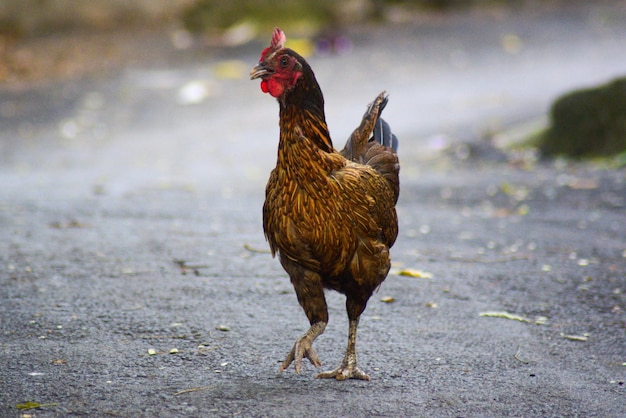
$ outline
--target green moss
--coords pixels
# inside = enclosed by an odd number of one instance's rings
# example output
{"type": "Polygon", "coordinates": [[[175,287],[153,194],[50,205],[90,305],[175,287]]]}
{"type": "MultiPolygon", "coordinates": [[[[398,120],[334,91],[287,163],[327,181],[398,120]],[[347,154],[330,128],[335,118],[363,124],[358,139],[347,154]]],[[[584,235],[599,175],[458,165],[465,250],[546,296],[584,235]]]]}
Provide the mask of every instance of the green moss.
{"type": "Polygon", "coordinates": [[[612,156],[626,152],[626,78],[615,80],[608,84],[593,88],[574,91],[557,99],[552,106],[550,114],[551,125],[540,138],[540,149],[544,155],[562,155],[577,158],[604,156],[612,156]]]}

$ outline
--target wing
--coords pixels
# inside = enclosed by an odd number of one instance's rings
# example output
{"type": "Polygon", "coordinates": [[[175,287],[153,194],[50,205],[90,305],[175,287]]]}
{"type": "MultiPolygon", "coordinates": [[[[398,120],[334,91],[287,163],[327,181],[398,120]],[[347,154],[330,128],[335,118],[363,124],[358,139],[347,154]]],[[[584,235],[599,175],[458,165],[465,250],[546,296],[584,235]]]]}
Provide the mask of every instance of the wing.
{"type": "MultiPolygon", "coordinates": [[[[368,252],[377,253],[381,250],[373,248],[381,244],[388,248],[394,243],[397,235],[397,219],[395,209],[395,194],[386,179],[372,167],[348,161],[337,152],[328,153],[314,146],[306,147],[306,143],[313,143],[296,128],[293,133],[296,137],[294,143],[298,143],[298,152],[303,146],[307,151],[306,160],[316,164],[303,171],[300,166],[298,175],[286,173],[292,166],[277,166],[272,173],[266,189],[266,198],[263,210],[264,230],[273,253],[280,252],[281,257],[285,257],[313,271],[329,276],[337,276],[347,269],[359,246],[365,246],[368,252]]],[[[301,161],[301,156],[293,161],[301,161]]]]}

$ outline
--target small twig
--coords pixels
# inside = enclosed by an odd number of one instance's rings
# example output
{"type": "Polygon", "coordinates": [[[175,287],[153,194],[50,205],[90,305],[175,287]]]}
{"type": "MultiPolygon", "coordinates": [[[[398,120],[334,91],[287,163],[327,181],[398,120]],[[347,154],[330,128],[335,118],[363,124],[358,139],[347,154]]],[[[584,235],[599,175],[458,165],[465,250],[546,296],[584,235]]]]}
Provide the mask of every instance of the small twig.
{"type": "Polygon", "coordinates": [[[212,389],[213,388],[217,386],[215,385],[211,385],[209,386],[199,387],[186,389],[175,393],[174,394],[173,396],[178,396],[182,394],[199,391],[212,389]]]}
{"type": "Polygon", "coordinates": [[[187,261],[183,260],[176,259],[175,258],[174,263],[178,265],[180,269],[182,274],[185,275],[189,272],[192,272],[194,275],[199,276],[200,274],[200,269],[204,268],[208,268],[210,266],[203,264],[189,264],[187,261]]]}
{"type": "Polygon", "coordinates": [[[521,358],[519,355],[521,349],[518,346],[518,349],[514,356],[514,358],[524,364],[529,364],[530,362],[521,358]]]}
{"type": "Polygon", "coordinates": [[[271,253],[271,251],[266,249],[263,249],[255,248],[246,243],[244,245],[244,249],[254,253],[267,253],[265,254],[271,253]]]}

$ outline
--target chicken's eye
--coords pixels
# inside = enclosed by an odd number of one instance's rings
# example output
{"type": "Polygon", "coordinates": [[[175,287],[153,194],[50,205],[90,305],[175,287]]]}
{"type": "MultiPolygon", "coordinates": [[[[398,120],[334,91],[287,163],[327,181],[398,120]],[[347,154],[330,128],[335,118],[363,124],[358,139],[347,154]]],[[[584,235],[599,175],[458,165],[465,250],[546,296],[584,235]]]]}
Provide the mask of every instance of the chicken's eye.
{"type": "Polygon", "coordinates": [[[286,68],[288,66],[289,62],[288,57],[284,56],[280,59],[279,63],[282,68],[286,68]]]}

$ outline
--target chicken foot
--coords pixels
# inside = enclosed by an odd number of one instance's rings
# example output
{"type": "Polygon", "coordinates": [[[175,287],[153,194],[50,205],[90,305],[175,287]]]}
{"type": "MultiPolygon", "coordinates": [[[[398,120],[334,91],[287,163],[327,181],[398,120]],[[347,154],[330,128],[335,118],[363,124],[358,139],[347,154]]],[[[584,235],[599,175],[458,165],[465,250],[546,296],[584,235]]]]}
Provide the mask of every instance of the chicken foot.
{"type": "Polygon", "coordinates": [[[300,374],[302,363],[302,359],[307,358],[316,367],[321,367],[321,362],[318,356],[312,346],[312,344],[317,337],[325,331],[326,323],[321,321],[312,324],[308,331],[300,338],[296,342],[290,352],[282,363],[279,369],[281,373],[288,368],[291,363],[295,362],[294,366],[296,373],[300,374]]]}
{"type": "Polygon", "coordinates": [[[370,381],[370,376],[363,372],[357,367],[356,344],[357,327],[359,320],[358,318],[354,320],[350,320],[349,327],[348,344],[344,358],[341,365],[335,369],[327,372],[323,372],[317,375],[316,378],[324,378],[322,379],[333,378],[338,380],[357,379],[370,381]]]}

